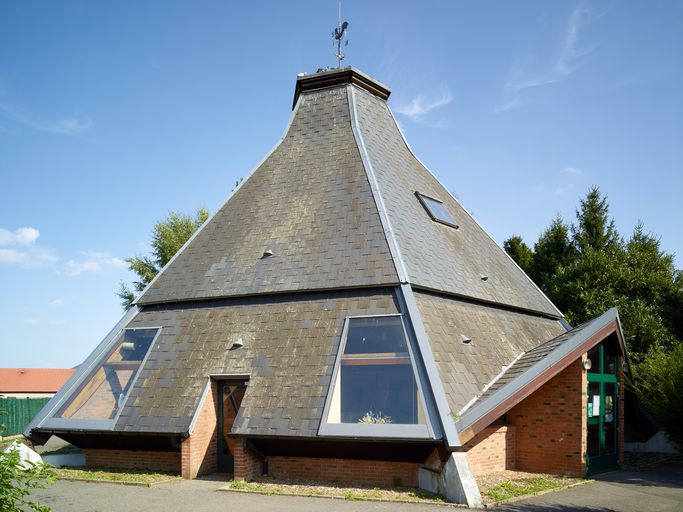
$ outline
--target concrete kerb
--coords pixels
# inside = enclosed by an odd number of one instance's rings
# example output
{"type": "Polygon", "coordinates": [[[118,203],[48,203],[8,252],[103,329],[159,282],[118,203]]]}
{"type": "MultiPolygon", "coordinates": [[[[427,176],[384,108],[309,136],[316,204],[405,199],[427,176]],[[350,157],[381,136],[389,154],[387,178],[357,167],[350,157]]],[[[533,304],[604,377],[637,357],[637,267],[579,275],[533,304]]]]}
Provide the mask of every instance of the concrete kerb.
{"type": "Polygon", "coordinates": [[[88,483],[102,483],[149,488],[173,482],[181,481],[183,479],[176,477],[170,477],[166,479],[154,482],[129,482],[106,479],[97,479],[74,477],[64,476],[60,476],[58,480],[83,482],[88,483]]]}

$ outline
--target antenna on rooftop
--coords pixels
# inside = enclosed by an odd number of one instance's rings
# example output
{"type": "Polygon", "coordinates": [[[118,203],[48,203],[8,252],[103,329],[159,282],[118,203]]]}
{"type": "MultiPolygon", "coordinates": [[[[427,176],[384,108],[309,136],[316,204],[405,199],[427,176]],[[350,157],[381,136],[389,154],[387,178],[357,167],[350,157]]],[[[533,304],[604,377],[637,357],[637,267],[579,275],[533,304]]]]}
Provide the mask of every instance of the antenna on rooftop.
{"type": "Polygon", "coordinates": [[[346,21],[342,22],[341,11],[341,0],[339,3],[339,10],[338,27],[334,29],[333,35],[337,46],[337,50],[336,57],[338,61],[338,68],[342,67],[341,66],[341,62],[346,58],[342,51],[342,41],[344,41],[344,46],[348,46],[347,29],[350,24],[346,21]]]}

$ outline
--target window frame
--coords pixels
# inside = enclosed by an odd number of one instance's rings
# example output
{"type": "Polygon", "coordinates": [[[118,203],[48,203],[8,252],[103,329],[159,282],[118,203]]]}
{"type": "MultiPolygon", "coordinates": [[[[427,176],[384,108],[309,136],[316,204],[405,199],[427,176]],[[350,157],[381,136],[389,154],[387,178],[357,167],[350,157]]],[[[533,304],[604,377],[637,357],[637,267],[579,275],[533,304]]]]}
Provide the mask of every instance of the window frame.
{"type": "Polygon", "coordinates": [[[143,326],[139,327],[123,328],[116,330],[114,334],[109,336],[104,346],[96,348],[98,355],[89,362],[82,372],[78,370],[79,375],[52,408],[48,416],[34,428],[47,429],[51,428],[58,429],[70,429],[99,431],[104,430],[113,430],[121,414],[143,368],[162,331],[163,326],[143,326]],[[62,408],[69,404],[78,394],[98,369],[104,364],[119,341],[126,331],[143,330],[152,330],[157,329],[155,334],[146,353],[132,379],[129,388],[122,401],[122,405],[112,419],[81,419],[65,418],[56,416],[62,408]]]}
{"type": "Polygon", "coordinates": [[[453,216],[450,211],[446,210],[453,218],[453,222],[440,218],[433,212],[430,205],[427,200],[433,201],[443,206],[444,205],[443,201],[420,192],[416,190],[415,194],[423,207],[427,212],[432,221],[448,226],[455,229],[459,229],[459,225],[455,223],[453,216]]]}
{"type": "Polygon", "coordinates": [[[326,398],[318,431],[318,437],[353,437],[399,439],[409,438],[416,439],[434,439],[434,433],[431,424],[431,419],[423,390],[420,374],[416,365],[414,350],[404,322],[403,314],[398,313],[394,314],[360,315],[346,317],[339,341],[339,345],[328,388],[326,398]],[[350,324],[353,319],[366,318],[381,318],[383,317],[399,317],[409,355],[410,363],[425,420],[424,424],[373,424],[351,423],[331,423],[327,421],[335,389],[337,378],[341,370],[342,360],[347,342],[347,336],[350,324]]]}

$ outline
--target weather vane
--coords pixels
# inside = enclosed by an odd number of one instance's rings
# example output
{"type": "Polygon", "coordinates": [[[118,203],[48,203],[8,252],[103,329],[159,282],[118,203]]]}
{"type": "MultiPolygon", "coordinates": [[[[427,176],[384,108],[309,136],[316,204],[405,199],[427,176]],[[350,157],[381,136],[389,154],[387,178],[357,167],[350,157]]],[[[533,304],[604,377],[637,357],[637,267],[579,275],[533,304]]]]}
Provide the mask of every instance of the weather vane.
{"type": "Polygon", "coordinates": [[[342,51],[342,39],[344,42],[344,46],[348,46],[347,29],[350,24],[346,21],[342,22],[341,13],[341,2],[339,2],[339,18],[338,27],[334,30],[333,34],[337,49],[336,57],[338,61],[338,68],[342,67],[341,66],[341,62],[346,58],[342,51]]]}

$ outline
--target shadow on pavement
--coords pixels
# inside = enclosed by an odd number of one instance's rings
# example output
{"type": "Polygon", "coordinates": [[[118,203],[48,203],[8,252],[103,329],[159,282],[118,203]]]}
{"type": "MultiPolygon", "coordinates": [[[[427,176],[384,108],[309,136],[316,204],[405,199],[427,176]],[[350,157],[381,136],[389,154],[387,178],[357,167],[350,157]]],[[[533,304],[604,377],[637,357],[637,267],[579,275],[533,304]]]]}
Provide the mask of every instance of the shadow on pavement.
{"type": "Polygon", "coordinates": [[[683,488],[683,463],[676,462],[661,465],[655,468],[647,469],[639,471],[617,471],[600,475],[593,477],[596,481],[630,484],[644,486],[683,488]]]}
{"type": "Polygon", "coordinates": [[[579,506],[552,504],[540,504],[521,503],[517,504],[510,504],[492,509],[501,512],[539,512],[543,511],[554,512],[614,512],[613,508],[579,506]]]}

